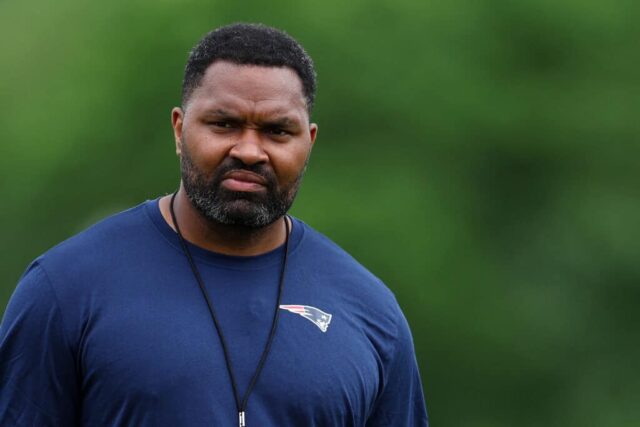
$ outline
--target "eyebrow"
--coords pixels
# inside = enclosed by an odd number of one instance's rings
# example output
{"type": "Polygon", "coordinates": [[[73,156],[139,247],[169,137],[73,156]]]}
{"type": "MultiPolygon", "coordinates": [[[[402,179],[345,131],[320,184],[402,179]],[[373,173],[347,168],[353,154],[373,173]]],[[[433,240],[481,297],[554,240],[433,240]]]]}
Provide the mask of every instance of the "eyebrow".
{"type": "Polygon", "coordinates": [[[235,115],[225,110],[220,109],[216,109],[216,110],[207,111],[205,114],[209,116],[215,116],[223,118],[230,119],[239,120],[238,116],[235,115]]]}
{"type": "Polygon", "coordinates": [[[298,123],[294,120],[288,117],[280,117],[282,118],[278,118],[271,120],[265,120],[263,123],[264,125],[272,127],[282,127],[286,128],[287,127],[296,126],[298,123]]]}
{"type": "MultiPolygon", "coordinates": [[[[259,120],[259,124],[263,127],[280,127],[287,128],[292,127],[299,126],[298,121],[288,116],[283,116],[272,119],[259,120]]],[[[207,111],[207,115],[219,117],[225,119],[236,122],[245,122],[245,120],[237,115],[223,109],[216,109],[208,112],[207,111]]]]}

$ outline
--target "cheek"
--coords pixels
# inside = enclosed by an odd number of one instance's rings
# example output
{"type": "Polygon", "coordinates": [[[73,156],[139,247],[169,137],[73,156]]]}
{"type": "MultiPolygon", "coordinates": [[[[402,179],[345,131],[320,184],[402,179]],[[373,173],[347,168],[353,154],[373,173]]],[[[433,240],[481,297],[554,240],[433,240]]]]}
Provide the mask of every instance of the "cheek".
{"type": "Polygon", "coordinates": [[[270,157],[272,166],[279,180],[280,184],[288,184],[295,180],[300,174],[304,168],[309,152],[308,145],[303,145],[300,142],[300,147],[295,147],[295,149],[285,146],[279,147],[271,153],[270,157]]]}
{"type": "Polygon", "coordinates": [[[188,152],[193,163],[207,169],[214,167],[224,159],[229,149],[228,146],[229,144],[219,138],[215,138],[211,133],[198,132],[190,132],[183,140],[183,144],[188,152]]]}

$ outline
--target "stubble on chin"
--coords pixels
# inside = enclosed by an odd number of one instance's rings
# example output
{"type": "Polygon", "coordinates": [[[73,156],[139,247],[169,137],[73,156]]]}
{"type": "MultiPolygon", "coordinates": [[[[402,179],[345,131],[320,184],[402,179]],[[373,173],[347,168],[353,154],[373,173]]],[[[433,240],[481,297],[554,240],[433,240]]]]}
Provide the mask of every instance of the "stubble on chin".
{"type": "Polygon", "coordinates": [[[191,203],[200,213],[204,218],[217,224],[254,228],[259,228],[267,226],[286,214],[293,202],[302,178],[302,172],[293,184],[283,191],[279,191],[277,181],[274,175],[265,171],[262,167],[244,165],[236,159],[228,158],[209,176],[195,166],[188,152],[183,149],[180,159],[182,181],[186,193],[191,203]],[[265,191],[257,193],[236,192],[225,189],[222,185],[223,176],[228,172],[237,169],[246,169],[259,174],[267,180],[265,191]]]}

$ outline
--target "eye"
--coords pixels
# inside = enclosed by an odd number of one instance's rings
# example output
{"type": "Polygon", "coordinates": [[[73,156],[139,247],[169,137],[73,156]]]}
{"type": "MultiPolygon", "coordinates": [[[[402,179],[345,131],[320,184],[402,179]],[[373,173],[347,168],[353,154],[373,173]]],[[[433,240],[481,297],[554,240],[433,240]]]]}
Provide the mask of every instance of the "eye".
{"type": "Polygon", "coordinates": [[[234,124],[230,122],[226,121],[210,121],[212,122],[208,122],[208,124],[218,128],[229,129],[233,128],[234,126],[234,124]]]}
{"type": "Polygon", "coordinates": [[[286,136],[290,134],[291,133],[286,130],[281,128],[276,127],[266,128],[267,133],[273,136],[282,137],[286,136]]]}

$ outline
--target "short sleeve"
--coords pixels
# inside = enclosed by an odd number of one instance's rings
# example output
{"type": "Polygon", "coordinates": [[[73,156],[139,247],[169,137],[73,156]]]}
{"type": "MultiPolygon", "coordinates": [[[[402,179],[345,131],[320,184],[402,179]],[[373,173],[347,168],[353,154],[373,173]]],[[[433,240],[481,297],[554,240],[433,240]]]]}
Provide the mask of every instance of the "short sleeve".
{"type": "Polygon", "coordinates": [[[76,424],[77,403],[79,394],[77,384],[74,357],[66,336],[60,310],[53,288],[41,266],[34,262],[23,276],[9,302],[0,327],[0,426],[72,426],[76,424]]]}
{"type": "Polygon", "coordinates": [[[406,320],[400,311],[398,321],[397,338],[395,350],[384,369],[384,381],[374,409],[367,422],[365,427],[428,427],[428,420],[420,376],[410,330],[406,320]]]}

